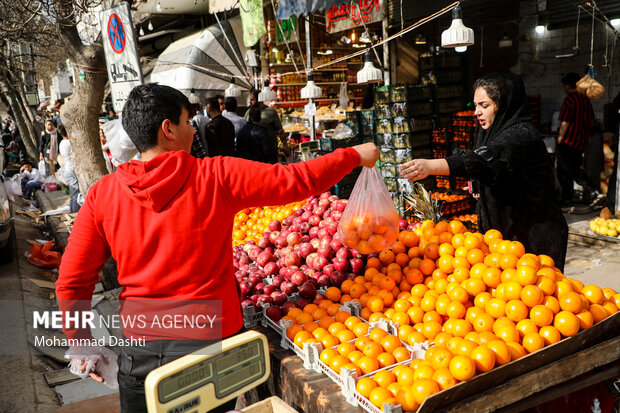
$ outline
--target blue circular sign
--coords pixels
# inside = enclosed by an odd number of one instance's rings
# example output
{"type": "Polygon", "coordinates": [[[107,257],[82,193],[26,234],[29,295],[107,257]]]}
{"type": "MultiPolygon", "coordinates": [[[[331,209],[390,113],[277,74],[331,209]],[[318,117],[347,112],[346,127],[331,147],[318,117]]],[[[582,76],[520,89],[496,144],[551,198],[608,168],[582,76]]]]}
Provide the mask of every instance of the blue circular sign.
{"type": "Polygon", "coordinates": [[[125,31],[123,25],[119,16],[115,14],[111,14],[107,24],[108,35],[109,41],[113,50],[118,54],[122,53],[124,49],[126,41],[125,31]]]}

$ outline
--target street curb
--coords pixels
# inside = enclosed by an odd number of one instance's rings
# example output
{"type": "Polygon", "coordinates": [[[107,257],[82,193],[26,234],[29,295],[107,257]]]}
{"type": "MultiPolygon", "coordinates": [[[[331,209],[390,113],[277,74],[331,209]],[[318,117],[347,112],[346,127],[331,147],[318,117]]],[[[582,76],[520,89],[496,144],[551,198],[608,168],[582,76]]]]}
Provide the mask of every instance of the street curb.
{"type": "MultiPolygon", "coordinates": [[[[45,219],[48,229],[55,239],[55,243],[63,249],[67,246],[69,234],[66,232],[60,232],[59,229],[65,227],[59,217],[50,216],[45,219]]],[[[34,195],[42,212],[44,213],[58,208],[48,196],[46,192],[36,190],[34,195]]]]}

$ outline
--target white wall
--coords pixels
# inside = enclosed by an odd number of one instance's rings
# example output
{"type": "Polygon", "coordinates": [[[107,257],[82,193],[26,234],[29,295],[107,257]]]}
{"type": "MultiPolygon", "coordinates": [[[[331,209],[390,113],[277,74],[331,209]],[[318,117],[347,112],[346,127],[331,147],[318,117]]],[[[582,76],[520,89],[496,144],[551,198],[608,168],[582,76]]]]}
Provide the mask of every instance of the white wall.
{"type": "MultiPolygon", "coordinates": [[[[555,55],[570,54],[575,43],[577,12],[575,8],[575,21],[570,27],[547,31],[541,35],[537,34],[534,29],[536,25],[536,1],[528,0],[520,3],[520,24],[519,63],[512,69],[524,79],[528,95],[541,95],[541,121],[549,122],[555,108],[559,109],[565,96],[561,81],[563,75],[570,72],[584,74],[590,61],[591,16],[582,11],[579,32],[579,55],[572,57],[555,59],[555,55]]],[[[604,98],[592,101],[597,119],[603,122],[603,105],[613,100],[620,91],[620,38],[617,42],[611,63],[611,75],[608,68],[603,68],[606,44],[605,37],[609,38],[607,55],[611,56],[613,35],[610,30],[606,30],[600,22],[595,22],[595,29],[593,61],[596,78],[607,89],[604,98]]]]}

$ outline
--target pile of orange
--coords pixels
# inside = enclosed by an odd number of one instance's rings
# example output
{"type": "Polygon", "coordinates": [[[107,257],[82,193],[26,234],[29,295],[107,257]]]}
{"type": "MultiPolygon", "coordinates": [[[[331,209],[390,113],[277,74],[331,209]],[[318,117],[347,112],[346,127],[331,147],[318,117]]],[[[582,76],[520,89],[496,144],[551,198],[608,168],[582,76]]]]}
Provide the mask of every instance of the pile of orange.
{"type": "Polygon", "coordinates": [[[395,210],[383,215],[375,215],[367,213],[360,215],[343,216],[338,229],[345,246],[356,249],[361,254],[367,255],[373,252],[378,252],[391,246],[396,239],[400,218],[395,210]]]}
{"type": "Polygon", "coordinates": [[[463,194],[461,195],[453,194],[449,194],[445,192],[435,192],[431,194],[431,195],[433,199],[440,200],[448,202],[454,202],[468,198],[468,195],[463,194]]]}
{"type": "MultiPolygon", "coordinates": [[[[565,277],[556,267],[549,256],[528,254],[520,242],[503,240],[500,231],[490,230],[485,234],[467,232],[462,222],[456,221],[436,223],[427,220],[414,232],[402,231],[391,250],[381,252],[378,257],[369,259],[363,281],[359,280],[362,292],[358,297],[348,294],[363,305],[361,316],[370,321],[388,319],[398,323],[398,336],[402,341],[412,345],[418,342],[432,341],[436,345],[426,353],[425,360],[414,360],[402,379],[402,365],[392,370],[394,382],[385,387],[375,380],[375,387],[366,379],[358,381],[358,391],[375,403],[396,400],[405,411],[414,410],[430,394],[524,356],[588,328],[618,311],[620,295],[612,289],[583,284],[577,280],[565,277]],[[409,382],[410,373],[416,378],[409,382]]],[[[355,279],[349,289],[359,282],[355,279]]]]}
{"type": "Polygon", "coordinates": [[[233,229],[233,246],[244,244],[250,240],[258,241],[264,233],[268,231],[268,226],[271,221],[276,220],[282,221],[304,205],[306,201],[300,201],[281,206],[261,207],[246,208],[235,215],[233,229]]]}

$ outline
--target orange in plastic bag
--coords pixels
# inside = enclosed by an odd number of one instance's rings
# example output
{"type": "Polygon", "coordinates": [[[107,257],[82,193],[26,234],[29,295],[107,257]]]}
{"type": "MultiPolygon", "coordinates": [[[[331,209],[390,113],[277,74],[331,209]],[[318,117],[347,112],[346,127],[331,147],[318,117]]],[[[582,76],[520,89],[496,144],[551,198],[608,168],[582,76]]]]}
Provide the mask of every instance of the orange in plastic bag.
{"type": "Polygon", "coordinates": [[[361,254],[368,254],[390,248],[397,238],[399,226],[399,217],[396,208],[379,171],[376,167],[370,168],[364,167],[356,182],[344,212],[339,223],[338,232],[344,245],[357,250],[361,254]]]}
{"type": "Polygon", "coordinates": [[[28,253],[25,254],[29,262],[34,265],[43,268],[59,268],[61,261],[61,254],[56,251],[51,251],[53,241],[49,241],[43,245],[36,244],[32,244],[28,253]]]}

